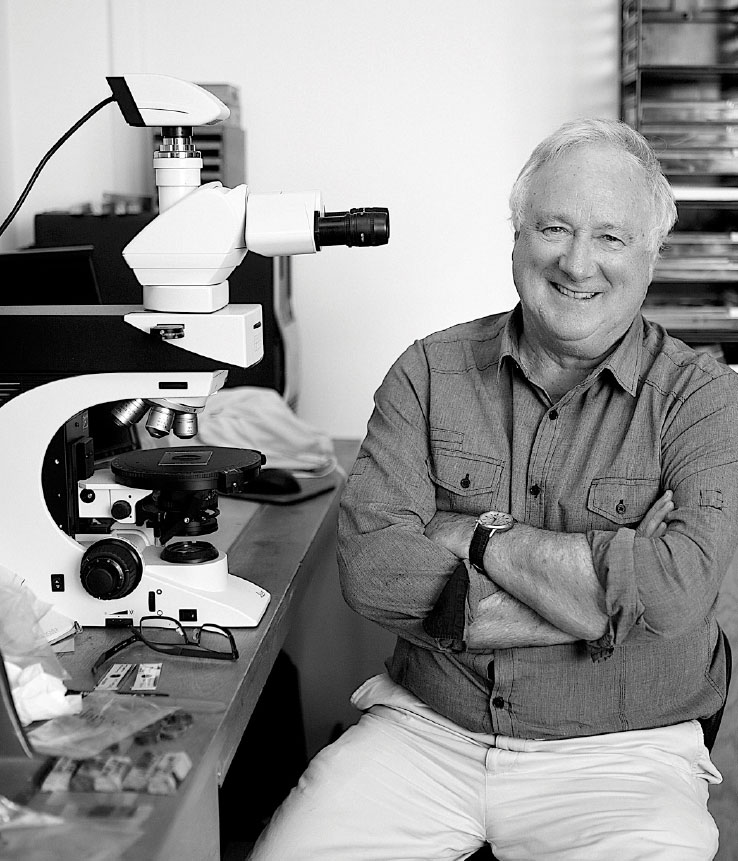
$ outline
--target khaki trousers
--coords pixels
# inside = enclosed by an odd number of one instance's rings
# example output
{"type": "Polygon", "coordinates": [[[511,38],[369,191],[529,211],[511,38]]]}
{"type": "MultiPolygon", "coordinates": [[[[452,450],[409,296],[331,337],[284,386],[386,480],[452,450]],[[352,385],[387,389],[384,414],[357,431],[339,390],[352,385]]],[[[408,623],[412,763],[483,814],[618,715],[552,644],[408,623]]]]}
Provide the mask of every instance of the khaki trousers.
{"type": "Polygon", "coordinates": [[[707,861],[717,853],[718,831],[707,809],[708,785],[722,780],[705,747],[698,721],[662,728],[552,741],[526,740],[470,733],[441,717],[383,675],[366,681],[351,699],[364,712],[356,725],[318,754],[260,838],[250,858],[254,861],[417,861],[464,859],[487,841],[500,861],[707,861]]]}

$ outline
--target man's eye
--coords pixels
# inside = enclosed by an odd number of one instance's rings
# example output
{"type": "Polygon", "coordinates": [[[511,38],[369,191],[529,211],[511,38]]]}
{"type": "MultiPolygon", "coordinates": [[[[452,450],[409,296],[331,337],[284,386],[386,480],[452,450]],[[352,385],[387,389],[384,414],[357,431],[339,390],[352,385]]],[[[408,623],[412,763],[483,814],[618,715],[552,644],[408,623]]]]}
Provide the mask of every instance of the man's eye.
{"type": "Polygon", "coordinates": [[[543,227],[541,231],[543,235],[548,237],[553,238],[565,235],[567,232],[566,228],[558,225],[549,226],[543,227]]]}
{"type": "Polygon", "coordinates": [[[603,234],[602,239],[609,244],[623,244],[621,239],[615,235],[609,234],[603,234]]]}

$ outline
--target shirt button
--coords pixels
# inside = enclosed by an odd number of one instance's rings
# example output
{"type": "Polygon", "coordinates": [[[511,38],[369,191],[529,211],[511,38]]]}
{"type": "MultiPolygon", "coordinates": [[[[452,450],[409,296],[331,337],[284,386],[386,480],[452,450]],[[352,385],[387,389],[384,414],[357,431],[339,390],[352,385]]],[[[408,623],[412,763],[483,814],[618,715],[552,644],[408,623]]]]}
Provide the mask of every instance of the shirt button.
{"type": "Polygon", "coordinates": [[[532,496],[536,497],[540,494],[541,490],[540,486],[536,484],[535,484],[531,486],[529,491],[532,496]]]}
{"type": "Polygon", "coordinates": [[[616,505],[616,511],[618,515],[622,515],[625,514],[626,510],[626,506],[622,500],[616,505]]]}
{"type": "Polygon", "coordinates": [[[492,704],[494,707],[499,709],[504,707],[505,703],[503,698],[498,696],[499,697],[495,697],[492,701],[492,704]]]}
{"type": "Polygon", "coordinates": [[[548,416],[550,420],[555,420],[557,419],[559,415],[557,409],[553,409],[549,412],[548,416]]]}
{"type": "Polygon", "coordinates": [[[471,486],[471,482],[469,474],[467,474],[460,482],[460,486],[465,489],[467,489],[471,486]]]}

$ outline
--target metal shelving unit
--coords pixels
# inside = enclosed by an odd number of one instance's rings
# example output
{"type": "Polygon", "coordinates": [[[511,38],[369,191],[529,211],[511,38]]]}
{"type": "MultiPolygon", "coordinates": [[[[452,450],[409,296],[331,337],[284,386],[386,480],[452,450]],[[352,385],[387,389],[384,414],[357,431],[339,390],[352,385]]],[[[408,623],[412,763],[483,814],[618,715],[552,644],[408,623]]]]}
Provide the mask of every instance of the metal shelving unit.
{"type": "Polygon", "coordinates": [[[676,192],[679,220],[657,266],[644,311],[647,316],[665,325],[672,334],[694,344],[720,344],[728,362],[738,361],[738,2],[734,0],[626,0],[622,1],[621,117],[651,141],[676,192]]]}

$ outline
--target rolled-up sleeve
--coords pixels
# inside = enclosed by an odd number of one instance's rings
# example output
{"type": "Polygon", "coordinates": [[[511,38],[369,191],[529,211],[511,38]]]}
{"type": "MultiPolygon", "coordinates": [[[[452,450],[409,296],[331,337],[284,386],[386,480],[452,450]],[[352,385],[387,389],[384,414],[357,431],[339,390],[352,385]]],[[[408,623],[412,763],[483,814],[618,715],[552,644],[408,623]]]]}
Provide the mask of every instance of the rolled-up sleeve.
{"type": "Polygon", "coordinates": [[[424,631],[422,624],[458,563],[456,557],[425,536],[424,529],[436,512],[435,486],[430,478],[427,409],[430,381],[427,361],[422,343],[416,342],[394,363],[375,396],[375,405],[360,452],[347,481],[339,510],[338,559],[342,590],[346,601],[354,610],[407,640],[425,648],[439,649],[439,642],[424,631]]]}
{"type": "Polygon", "coordinates": [[[661,440],[661,489],[671,489],[676,510],[663,538],[645,538],[629,527],[612,531],[594,530],[587,533],[595,569],[604,590],[606,610],[610,621],[608,632],[590,648],[606,651],[630,638],[631,643],[643,638],[675,636],[697,625],[715,605],[720,585],[738,545],[738,375],[727,370],[675,398],[662,417],[661,440]]]}

